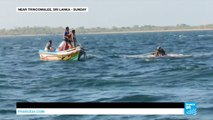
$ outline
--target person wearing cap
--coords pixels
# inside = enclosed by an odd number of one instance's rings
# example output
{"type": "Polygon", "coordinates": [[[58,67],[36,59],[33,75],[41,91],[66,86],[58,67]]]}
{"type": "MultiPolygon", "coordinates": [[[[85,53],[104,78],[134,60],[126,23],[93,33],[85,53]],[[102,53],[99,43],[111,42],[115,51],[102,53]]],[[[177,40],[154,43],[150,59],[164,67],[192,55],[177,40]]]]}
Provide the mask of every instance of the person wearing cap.
{"type": "Polygon", "coordinates": [[[165,56],[166,54],[165,50],[161,47],[159,45],[159,48],[158,46],[156,50],[153,54],[153,55],[158,56],[165,56]]]}
{"type": "Polygon", "coordinates": [[[49,40],[47,44],[46,45],[44,50],[47,51],[54,51],[54,48],[52,46],[52,40],[49,40]]]}

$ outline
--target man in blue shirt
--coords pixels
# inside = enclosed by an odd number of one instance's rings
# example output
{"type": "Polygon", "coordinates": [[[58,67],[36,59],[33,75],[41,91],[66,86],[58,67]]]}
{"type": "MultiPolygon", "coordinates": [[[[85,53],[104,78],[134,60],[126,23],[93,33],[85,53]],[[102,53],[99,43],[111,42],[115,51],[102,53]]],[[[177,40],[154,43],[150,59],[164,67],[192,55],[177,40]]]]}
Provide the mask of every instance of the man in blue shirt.
{"type": "Polygon", "coordinates": [[[69,31],[69,27],[66,27],[64,34],[64,40],[67,42],[69,42],[69,37],[68,39],[69,31]]]}
{"type": "Polygon", "coordinates": [[[66,43],[65,49],[66,51],[69,47],[69,49],[73,48],[72,41],[73,43],[73,38],[72,34],[69,30],[69,27],[66,27],[64,34],[64,39],[66,43]]]}

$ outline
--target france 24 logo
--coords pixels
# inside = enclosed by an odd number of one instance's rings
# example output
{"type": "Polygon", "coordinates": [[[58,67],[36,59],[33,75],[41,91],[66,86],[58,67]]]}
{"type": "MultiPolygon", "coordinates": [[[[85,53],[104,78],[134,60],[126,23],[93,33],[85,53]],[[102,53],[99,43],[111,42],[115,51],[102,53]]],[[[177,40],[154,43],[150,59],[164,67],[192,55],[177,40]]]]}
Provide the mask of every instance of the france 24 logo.
{"type": "Polygon", "coordinates": [[[197,111],[196,108],[197,110],[196,103],[194,102],[185,102],[184,107],[184,111],[185,115],[196,115],[197,111]]]}

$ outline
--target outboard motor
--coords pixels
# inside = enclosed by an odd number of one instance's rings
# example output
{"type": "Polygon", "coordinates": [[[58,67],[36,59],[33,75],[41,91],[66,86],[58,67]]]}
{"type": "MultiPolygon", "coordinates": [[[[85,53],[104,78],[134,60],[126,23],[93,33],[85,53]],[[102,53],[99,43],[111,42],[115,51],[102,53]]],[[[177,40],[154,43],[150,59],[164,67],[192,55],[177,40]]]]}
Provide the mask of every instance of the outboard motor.
{"type": "Polygon", "coordinates": [[[80,54],[78,60],[86,60],[86,53],[84,48],[82,47],[81,46],[80,54]]]}

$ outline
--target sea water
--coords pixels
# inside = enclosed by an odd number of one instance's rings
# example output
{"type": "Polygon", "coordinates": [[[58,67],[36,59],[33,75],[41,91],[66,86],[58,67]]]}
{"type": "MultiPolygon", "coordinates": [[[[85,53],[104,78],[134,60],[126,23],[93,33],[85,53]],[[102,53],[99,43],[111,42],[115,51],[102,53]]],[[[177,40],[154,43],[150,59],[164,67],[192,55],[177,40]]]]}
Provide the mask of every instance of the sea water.
{"type": "Polygon", "coordinates": [[[83,61],[54,61],[46,62],[39,59],[38,51],[43,48],[49,40],[53,40],[53,46],[56,48],[62,40],[62,35],[36,36],[26,36],[0,37],[0,119],[31,119],[35,120],[39,119],[50,119],[95,120],[104,120],[119,119],[126,120],[130,119],[139,120],[150,120],[154,119],[159,120],[170,120],[179,119],[183,120],[188,119],[192,120],[196,119],[209,120],[213,119],[213,40],[213,31],[196,31],[192,32],[166,32],[144,33],[118,34],[100,34],[84,35],[86,34],[77,35],[77,41],[87,50],[87,60],[83,61]],[[197,116],[143,116],[145,115],[129,116],[98,116],[94,115],[80,116],[41,116],[37,115],[31,116],[17,116],[15,110],[16,106],[16,102],[185,102],[188,101],[193,101],[197,103],[197,116]],[[189,55],[192,57],[184,57],[172,58],[174,57],[163,58],[125,57],[126,56],[142,55],[153,52],[157,46],[163,47],[168,54],[174,54],[189,55]]]}

